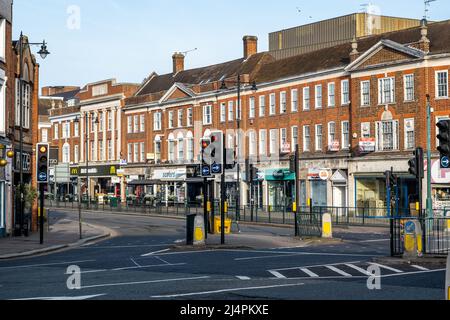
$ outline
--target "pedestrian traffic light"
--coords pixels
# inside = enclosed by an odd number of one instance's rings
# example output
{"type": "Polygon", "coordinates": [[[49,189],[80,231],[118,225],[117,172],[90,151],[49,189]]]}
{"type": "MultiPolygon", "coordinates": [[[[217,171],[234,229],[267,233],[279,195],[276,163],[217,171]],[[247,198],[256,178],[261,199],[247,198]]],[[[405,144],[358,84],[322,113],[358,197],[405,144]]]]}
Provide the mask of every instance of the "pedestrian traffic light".
{"type": "Polygon", "coordinates": [[[296,171],[296,157],[295,155],[291,155],[290,160],[290,172],[291,172],[295,173],[296,171]]]}
{"type": "Polygon", "coordinates": [[[417,164],[416,158],[413,158],[408,161],[409,166],[409,173],[414,176],[417,177],[418,173],[417,164]]]}
{"type": "Polygon", "coordinates": [[[443,120],[439,122],[438,122],[437,126],[439,130],[439,134],[437,136],[438,141],[439,139],[439,144],[438,148],[437,148],[440,153],[440,164],[441,168],[446,169],[450,168],[450,120],[443,120]]]}
{"type": "Polygon", "coordinates": [[[211,173],[214,175],[218,175],[223,174],[223,161],[224,163],[223,155],[224,141],[224,137],[223,132],[219,131],[215,131],[211,133],[210,140],[211,143],[209,148],[211,156],[211,173]]]}
{"type": "Polygon", "coordinates": [[[36,160],[37,168],[37,182],[40,183],[48,183],[49,181],[49,145],[47,144],[38,144],[37,147],[37,162],[36,160]]]}
{"type": "Polygon", "coordinates": [[[202,138],[201,141],[201,163],[202,161],[201,169],[201,173],[202,177],[210,177],[211,175],[211,150],[210,152],[211,139],[209,138],[202,138]]]}

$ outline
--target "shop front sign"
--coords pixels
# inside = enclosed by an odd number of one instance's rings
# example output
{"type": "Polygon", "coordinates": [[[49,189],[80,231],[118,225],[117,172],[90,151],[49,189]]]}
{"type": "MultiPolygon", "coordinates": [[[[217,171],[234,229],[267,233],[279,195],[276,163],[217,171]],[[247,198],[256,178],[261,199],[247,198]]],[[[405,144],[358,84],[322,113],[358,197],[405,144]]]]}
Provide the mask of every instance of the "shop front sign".
{"type": "Polygon", "coordinates": [[[180,168],[176,169],[165,169],[155,170],[153,174],[153,179],[155,180],[168,181],[174,181],[186,180],[187,176],[187,169],[185,168],[180,168]]]}
{"type": "Polygon", "coordinates": [[[360,153],[371,153],[376,151],[376,142],[375,138],[361,138],[359,142],[359,149],[360,153]]]}

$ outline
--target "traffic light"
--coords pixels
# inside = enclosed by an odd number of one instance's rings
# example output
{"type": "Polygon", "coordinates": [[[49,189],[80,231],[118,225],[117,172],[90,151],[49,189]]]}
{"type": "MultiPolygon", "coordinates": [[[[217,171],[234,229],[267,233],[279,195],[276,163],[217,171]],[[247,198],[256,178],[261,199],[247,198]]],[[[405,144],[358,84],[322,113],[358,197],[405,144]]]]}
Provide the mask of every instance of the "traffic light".
{"type": "Polygon", "coordinates": [[[415,158],[413,158],[408,161],[409,166],[409,173],[414,176],[417,177],[418,173],[417,163],[417,159],[415,158]]]}
{"type": "Polygon", "coordinates": [[[254,181],[258,180],[258,174],[259,170],[255,167],[253,166],[251,170],[251,175],[252,181],[254,181]]]}
{"type": "Polygon", "coordinates": [[[211,173],[214,175],[219,175],[223,173],[223,160],[224,136],[222,132],[220,131],[215,131],[211,133],[210,140],[211,143],[209,149],[210,149],[211,161],[211,173]]]}
{"type": "Polygon", "coordinates": [[[440,164],[441,168],[446,169],[450,168],[450,120],[441,120],[437,125],[437,126],[439,130],[439,134],[437,136],[438,141],[439,139],[439,144],[438,148],[437,148],[440,153],[440,164]]]}
{"type": "Polygon", "coordinates": [[[37,162],[36,160],[37,168],[37,182],[40,183],[44,183],[44,184],[49,182],[49,145],[47,144],[38,144],[37,147],[37,162]]]}
{"type": "Polygon", "coordinates": [[[210,177],[211,175],[211,155],[210,151],[211,139],[209,138],[202,138],[201,141],[201,173],[202,177],[210,177]]]}
{"type": "Polygon", "coordinates": [[[296,157],[295,155],[291,155],[290,158],[290,172],[291,172],[295,173],[296,171],[296,157]]]}
{"type": "Polygon", "coordinates": [[[236,160],[236,154],[234,150],[232,149],[226,149],[226,168],[227,170],[231,170],[235,168],[237,163],[236,160]]]}

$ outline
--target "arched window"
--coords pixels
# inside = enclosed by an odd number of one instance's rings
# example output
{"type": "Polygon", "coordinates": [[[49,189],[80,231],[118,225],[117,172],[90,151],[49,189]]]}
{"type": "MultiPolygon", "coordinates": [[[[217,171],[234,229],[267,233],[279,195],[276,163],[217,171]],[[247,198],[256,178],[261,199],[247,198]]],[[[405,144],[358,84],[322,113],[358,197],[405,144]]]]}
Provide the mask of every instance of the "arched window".
{"type": "Polygon", "coordinates": [[[194,138],[192,132],[189,131],[187,134],[186,138],[187,148],[187,155],[186,159],[189,161],[193,161],[194,159],[194,138]]]}
{"type": "Polygon", "coordinates": [[[155,138],[154,144],[155,162],[157,162],[161,160],[161,151],[162,147],[161,136],[157,135],[155,138]]]}
{"type": "Polygon", "coordinates": [[[175,138],[173,134],[170,134],[168,138],[168,160],[171,161],[175,161],[175,138]]]}

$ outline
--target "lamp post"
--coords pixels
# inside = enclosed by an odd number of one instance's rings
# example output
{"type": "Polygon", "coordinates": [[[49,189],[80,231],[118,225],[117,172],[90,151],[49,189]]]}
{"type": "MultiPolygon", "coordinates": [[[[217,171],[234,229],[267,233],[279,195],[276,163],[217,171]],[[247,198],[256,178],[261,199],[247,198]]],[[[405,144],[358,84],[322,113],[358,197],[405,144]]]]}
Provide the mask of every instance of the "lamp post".
{"type": "Polygon", "coordinates": [[[89,148],[91,147],[89,139],[89,119],[94,119],[91,130],[95,130],[94,125],[98,125],[99,121],[97,117],[94,118],[94,115],[90,115],[90,113],[86,113],[85,120],[85,145],[86,167],[86,177],[87,185],[86,183],[87,189],[88,204],[87,206],[89,209],[91,201],[90,196],[90,190],[89,169],[89,155],[90,151],[89,148]]]}
{"type": "Polygon", "coordinates": [[[23,132],[23,120],[24,116],[23,103],[23,65],[23,52],[26,45],[30,46],[32,45],[37,46],[41,46],[40,50],[38,53],[43,60],[51,53],[47,50],[47,46],[45,40],[40,43],[31,43],[27,41],[24,44],[24,36],[22,32],[21,32],[19,40],[19,58],[20,56],[19,65],[19,90],[20,98],[19,96],[20,116],[20,125],[19,123],[20,131],[20,140],[19,155],[20,159],[19,163],[20,169],[20,181],[19,185],[20,195],[19,217],[20,231],[20,235],[22,234],[24,225],[24,204],[25,200],[24,195],[23,165],[23,145],[24,141],[23,132]]]}
{"type": "Polygon", "coordinates": [[[237,193],[236,202],[236,218],[239,222],[240,218],[240,163],[239,144],[240,122],[242,117],[241,112],[241,85],[252,85],[251,90],[255,93],[258,89],[255,81],[249,82],[241,80],[241,74],[237,74],[237,81],[229,80],[222,80],[221,90],[223,91],[228,90],[226,83],[231,83],[237,85],[237,110],[236,114],[237,132],[235,141],[236,157],[237,159],[236,164],[237,172],[237,176],[236,195],[237,193]]]}

